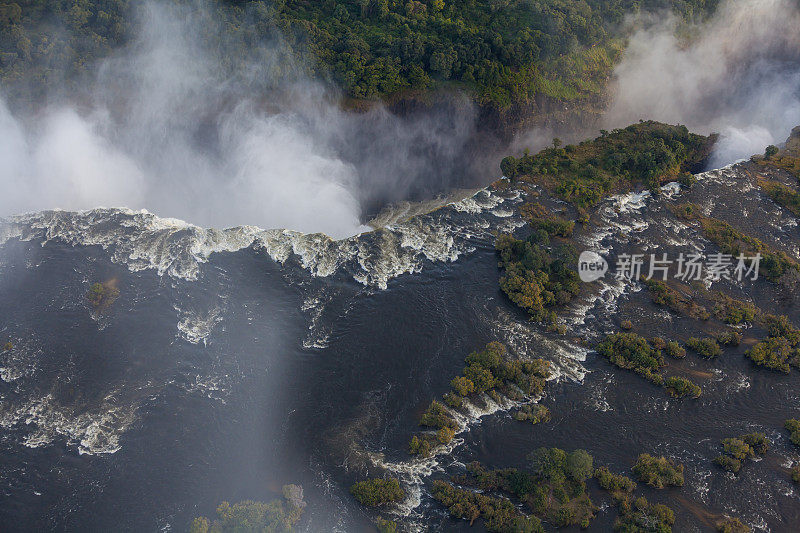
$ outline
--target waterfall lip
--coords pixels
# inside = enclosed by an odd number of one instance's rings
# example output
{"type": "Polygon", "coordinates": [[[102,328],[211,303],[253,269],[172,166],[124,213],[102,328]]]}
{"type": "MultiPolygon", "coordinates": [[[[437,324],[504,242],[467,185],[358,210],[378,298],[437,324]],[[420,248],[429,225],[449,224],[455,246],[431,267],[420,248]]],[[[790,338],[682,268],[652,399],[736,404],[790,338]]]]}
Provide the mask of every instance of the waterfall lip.
{"type": "Polygon", "coordinates": [[[113,262],[126,265],[131,271],[155,270],[158,274],[195,282],[202,273],[202,266],[213,254],[238,251],[249,248],[265,254],[283,266],[291,257],[313,277],[327,277],[344,270],[352,279],[369,287],[385,289],[389,281],[403,274],[419,272],[425,260],[433,263],[452,262],[476,249],[476,243],[489,240],[492,230],[512,231],[522,223],[517,217],[509,216],[510,206],[520,200],[518,195],[494,192],[488,188],[422,206],[407,217],[389,218],[388,224],[360,234],[336,240],[323,233],[305,233],[283,228],[267,229],[247,225],[221,229],[200,227],[178,219],[158,216],[145,210],[100,207],[83,211],[49,210],[0,218],[0,247],[14,238],[23,241],[41,241],[42,246],[53,240],[75,246],[100,246],[109,253],[113,262]]]}

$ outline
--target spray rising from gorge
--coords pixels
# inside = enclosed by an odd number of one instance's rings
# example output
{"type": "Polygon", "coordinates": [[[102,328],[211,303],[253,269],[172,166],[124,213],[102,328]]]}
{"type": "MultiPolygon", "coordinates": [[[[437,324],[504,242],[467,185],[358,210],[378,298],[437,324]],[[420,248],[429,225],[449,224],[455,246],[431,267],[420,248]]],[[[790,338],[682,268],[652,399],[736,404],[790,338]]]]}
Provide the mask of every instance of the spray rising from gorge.
{"type": "MultiPolygon", "coordinates": [[[[365,231],[364,217],[387,203],[428,196],[460,187],[485,185],[495,179],[498,158],[519,148],[541,149],[559,131],[534,130],[506,149],[474,142],[483,133],[476,105],[465,96],[451,99],[447,105],[400,117],[379,105],[359,113],[343,109],[341,95],[323,80],[307,76],[307,69],[278,38],[274,40],[234,78],[221,62],[226,46],[221,30],[206,10],[149,1],[140,8],[139,34],[131,43],[104,61],[81,95],[55,95],[50,105],[31,115],[16,111],[0,99],[0,129],[2,133],[0,183],[7,192],[0,201],[0,215],[55,208],[71,210],[124,206],[215,228],[245,225],[325,233],[338,238],[365,231]]],[[[724,165],[782,139],[800,120],[800,80],[797,5],[787,0],[755,0],[723,3],[712,20],[677,37],[675,20],[642,26],[642,18],[615,73],[611,90],[614,97],[601,125],[571,126],[583,136],[596,135],[595,126],[618,127],[645,117],[682,124],[701,132],[719,131],[724,135],[711,164],[724,165]]]]}

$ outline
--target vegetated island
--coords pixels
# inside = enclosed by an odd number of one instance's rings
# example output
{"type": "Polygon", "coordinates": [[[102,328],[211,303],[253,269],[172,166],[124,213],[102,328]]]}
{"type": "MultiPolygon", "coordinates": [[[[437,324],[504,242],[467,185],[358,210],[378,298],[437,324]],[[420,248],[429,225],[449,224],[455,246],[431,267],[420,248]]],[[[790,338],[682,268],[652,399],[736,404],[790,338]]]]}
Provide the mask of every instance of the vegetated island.
{"type": "Polygon", "coordinates": [[[199,517],[194,519],[189,529],[190,533],[237,533],[249,531],[280,532],[290,532],[300,519],[306,506],[303,496],[303,489],[297,485],[285,485],[282,489],[282,498],[273,500],[269,502],[260,502],[248,500],[231,505],[227,502],[223,502],[216,508],[216,517],[209,519],[205,517],[199,517]]]}

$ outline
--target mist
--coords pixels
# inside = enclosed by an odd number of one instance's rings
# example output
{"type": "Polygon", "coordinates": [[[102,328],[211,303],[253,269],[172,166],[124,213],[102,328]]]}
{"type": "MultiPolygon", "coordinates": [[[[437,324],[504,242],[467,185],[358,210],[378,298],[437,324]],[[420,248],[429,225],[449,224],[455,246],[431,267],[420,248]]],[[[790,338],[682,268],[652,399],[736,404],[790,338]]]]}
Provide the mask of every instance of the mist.
{"type": "Polygon", "coordinates": [[[103,206],[142,209],[204,226],[223,227],[246,225],[324,233],[339,238],[365,231],[364,221],[388,203],[428,197],[457,188],[484,186],[498,176],[498,163],[503,154],[544,147],[555,134],[570,141],[596,135],[595,127],[615,128],[644,118],[684,124],[696,132],[723,134],[710,166],[720,166],[762,151],[766,145],[780,143],[800,121],[800,11],[793,0],[725,1],[710,22],[688,29],[669,16],[653,17],[632,32],[624,58],[614,71],[609,109],[599,125],[566,124],[563,131],[536,130],[520,136],[508,147],[479,125],[477,106],[465,95],[444,95],[431,105],[395,112],[379,104],[360,112],[344,110],[342,94],[326,79],[308,74],[309,66],[281,41],[277,29],[233,77],[223,58],[241,55],[241,49],[233,50],[205,4],[184,5],[153,1],[138,6],[139,32],[131,43],[102,62],[80,92],[51,95],[49,103],[32,113],[14,109],[0,96],[0,216],[55,208],[81,210],[103,206]]]}
{"type": "Polygon", "coordinates": [[[702,26],[678,29],[678,21],[670,16],[658,17],[659,22],[651,22],[633,33],[623,60],[614,70],[613,101],[604,119],[607,128],[620,127],[642,119],[684,124],[691,130],[704,133],[719,132],[721,136],[710,165],[715,168],[763,151],[766,145],[783,143],[793,127],[800,123],[800,10],[794,0],[729,0],[722,3],[711,20],[702,26]]]}
{"type": "Polygon", "coordinates": [[[216,58],[226,56],[221,30],[204,9],[150,1],[140,6],[139,36],[128,46],[104,61],[81,95],[57,95],[48,106],[33,115],[16,116],[0,98],[0,155],[5,163],[0,170],[0,215],[55,208],[72,210],[123,206],[181,219],[203,226],[226,227],[242,225],[287,228],[342,237],[370,229],[361,224],[365,217],[388,202],[440,192],[452,186],[472,185],[469,170],[456,177],[466,145],[476,134],[476,111],[466,96],[441,107],[399,117],[378,105],[365,112],[347,112],[340,107],[341,95],[327,82],[304,75],[306,70],[279,39],[271,43],[233,79],[216,58]],[[209,50],[199,36],[208,35],[221,50],[209,50]]]}

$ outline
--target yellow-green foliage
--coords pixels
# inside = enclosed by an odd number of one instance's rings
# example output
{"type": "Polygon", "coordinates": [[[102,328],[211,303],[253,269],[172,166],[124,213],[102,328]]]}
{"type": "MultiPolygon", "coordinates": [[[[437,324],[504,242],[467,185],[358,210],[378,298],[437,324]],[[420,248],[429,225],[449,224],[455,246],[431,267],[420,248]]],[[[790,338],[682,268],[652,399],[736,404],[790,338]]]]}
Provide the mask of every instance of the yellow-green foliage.
{"type": "Polygon", "coordinates": [[[548,249],[545,243],[537,242],[537,234],[525,240],[519,240],[510,235],[500,235],[496,242],[500,266],[504,271],[499,280],[501,288],[512,302],[527,312],[533,320],[555,322],[553,307],[570,301],[579,291],[578,273],[570,267],[576,260],[574,249],[568,245],[548,249]]]}
{"type": "Polygon", "coordinates": [[[604,466],[599,468],[595,471],[594,476],[602,489],[609,491],[615,500],[619,501],[627,498],[629,494],[633,492],[636,487],[636,483],[626,476],[612,473],[607,467],[604,466]]]}
{"type": "Polygon", "coordinates": [[[746,352],[746,356],[759,366],[763,366],[772,370],[777,370],[786,373],[790,373],[790,366],[800,367],[800,351],[797,346],[784,336],[777,337],[769,337],[759,342],[746,352]]]}
{"type": "MultiPolygon", "coordinates": [[[[627,14],[638,10],[638,2],[518,0],[479,2],[472,0],[413,0],[261,1],[212,0],[200,37],[211,55],[216,52],[230,77],[245,77],[247,63],[267,56],[278,38],[309,72],[322,72],[337,82],[351,98],[380,98],[408,90],[423,91],[440,86],[456,85],[474,92],[481,101],[500,107],[531,101],[536,94],[569,101],[601,93],[621,47],[614,35],[627,14]],[[221,36],[209,30],[210,22],[219,23],[221,36]]],[[[102,58],[129,41],[136,30],[136,3],[125,0],[87,0],[76,3],[68,0],[21,0],[0,2],[0,79],[18,94],[32,85],[42,92],[65,81],[74,82],[102,58]],[[67,65],[65,73],[54,69],[53,65],[67,65]]],[[[647,6],[653,9],[672,7],[678,15],[690,19],[713,10],[715,2],[700,0],[651,0],[647,6]]]]}
{"type": "Polygon", "coordinates": [[[405,493],[396,478],[384,479],[378,478],[359,482],[350,487],[350,491],[354,496],[363,506],[374,507],[389,503],[401,501],[405,498],[405,493]]]}
{"type": "Polygon", "coordinates": [[[648,454],[640,454],[632,471],[638,480],[651,486],[657,488],[664,488],[668,486],[682,486],[684,483],[683,466],[665,457],[655,457],[648,454]]]}
{"type": "Polygon", "coordinates": [[[505,176],[514,179],[533,180],[580,209],[586,209],[594,206],[603,198],[613,192],[632,189],[637,186],[646,186],[654,190],[665,181],[677,178],[682,171],[705,158],[715,138],[691,134],[685,126],[673,126],[651,121],[646,121],[606,133],[594,140],[561,148],[554,140],[554,147],[542,151],[535,155],[526,155],[519,159],[509,156],[502,160],[501,169],[505,176]]]}
{"type": "Polygon", "coordinates": [[[632,370],[651,381],[661,384],[664,380],[659,380],[659,372],[665,364],[661,352],[651,347],[647,340],[636,333],[627,332],[608,335],[597,347],[597,352],[609,359],[612,363],[621,368],[632,370]]]}
{"type": "Polygon", "coordinates": [[[785,421],[785,427],[790,433],[790,439],[793,444],[800,446],[800,420],[796,419],[789,419],[785,421]]]}
{"type": "MultiPolygon", "coordinates": [[[[773,201],[789,210],[796,216],[800,216],[800,191],[775,181],[763,180],[759,180],[759,184],[764,191],[773,201]]],[[[797,176],[800,177],[800,159],[795,159],[798,166],[795,171],[797,176]]]]}
{"type": "Polygon", "coordinates": [[[112,304],[116,301],[120,294],[120,292],[116,286],[115,282],[107,282],[103,283],[94,283],[91,287],[87,295],[87,298],[94,311],[101,313],[108,310],[112,304]]]}
{"type": "Polygon", "coordinates": [[[750,533],[751,528],[742,522],[740,519],[726,516],[715,524],[718,532],[725,533],[750,533]]]}
{"type": "Polygon", "coordinates": [[[483,519],[486,530],[490,532],[507,533],[519,532],[534,533],[544,533],[544,529],[537,518],[523,515],[514,505],[511,501],[505,498],[489,496],[458,488],[449,483],[439,480],[434,480],[432,488],[432,496],[449,510],[451,517],[468,520],[471,524],[479,518],[483,519]]]}
{"type": "Polygon", "coordinates": [[[752,304],[744,301],[735,299],[721,293],[716,293],[714,297],[716,301],[714,308],[715,315],[721,320],[728,324],[737,325],[747,322],[752,322],[758,317],[760,313],[759,309],[752,304]]]}
{"type": "Polygon", "coordinates": [[[571,525],[588,525],[594,515],[596,508],[589,497],[585,483],[593,474],[593,458],[583,450],[576,450],[569,453],[557,448],[541,448],[534,451],[529,457],[530,469],[526,470],[511,468],[494,470],[488,470],[478,463],[472,463],[466,466],[468,474],[454,478],[458,484],[477,488],[486,493],[499,493],[508,494],[525,504],[530,513],[559,527],[571,525]]]}
{"type": "Polygon", "coordinates": [[[291,531],[293,527],[300,519],[306,504],[303,500],[302,488],[295,485],[285,485],[283,489],[283,499],[274,500],[267,503],[247,500],[231,505],[227,502],[222,502],[216,510],[216,517],[210,520],[205,517],[199,517],[194,519],[190,527],[190,533],[238,533],[246,531],[275,532],[274,533],[291,531]]]}
{"type": "Polygon", "coordinates": [[[722,354],[722,349],[714,338],[706,338],[702,339],[694,337],[690,337],[686,342],[686,346],[702,357],[713,358],[722,354]]]}
{"type": "Polygon", "coordinates": [[[397,523],[393,521],[379,517],[376,522],[376,527],[379,533],[396,533],[397,529],[397,523]]]}
{"type": "MultiPolygon", "coordinates": [[[[732,255],[735,259],[742,255],[747,258],[760,254],[759,275],[771,281],[776,282],[790,271],[797,271],[800,266],[795,260],[782,251],[774,249],[758,239],[736,229],[725,221],[700,215],[701,211],[695,206],[691,204],[684,204],[676,207],[672,210],[676,215],[684,219],[698,221],[705,236],[719,247],[723,253],[732,255]]],[[[745,260],[746,266],[750,267],[750,260],[745,260]]]]}
{"type": "Polygon", "coordinates": [[[691,297],[669,286],[666,282],[654,279],[643,279],[643,282],[650,292],[653,302],[667,307],[678,314],[704,320],[706,320],[711,316],[707,309],[698,303],[691,297]]]}
{"type": "Polygon", "coordinates": [[[514,418],[519,421],[528,421],[532,424],[537,424],[543,422],[549,422],[551,418],[550,410],[545,406],[539,404],[533,405],[535,406],[527,405],[522,406],[518,411],[513,414],[514,418]]]}
{"type": "Polygon", "coordinates": [[[632,501],[629,499],[622,500],[619,506],[620,514],[615,523],[614,527],[616,531],[638,532],[643,531],[650,531],[667,533],[673,530],[671,528],[675,521],[674,512],[668,507],[662,504],[650,504],[643,496],[632,501]],[[646,529],[641,526],[646,523],[646,529]]]}
{"type": "Polygon", "coordinates": [[[680,377],[673,376],[665,379],[664,386],[668,394],[676,398],[690,397],[697,399],[702,393],[702,389],[690,380],[680,377]]]}

